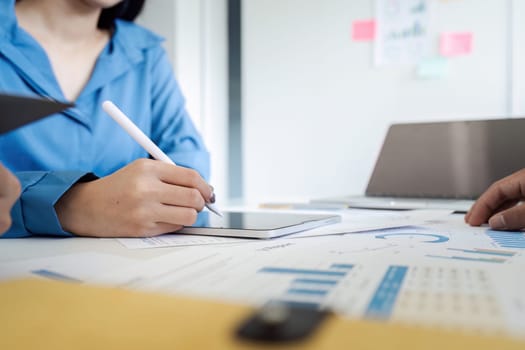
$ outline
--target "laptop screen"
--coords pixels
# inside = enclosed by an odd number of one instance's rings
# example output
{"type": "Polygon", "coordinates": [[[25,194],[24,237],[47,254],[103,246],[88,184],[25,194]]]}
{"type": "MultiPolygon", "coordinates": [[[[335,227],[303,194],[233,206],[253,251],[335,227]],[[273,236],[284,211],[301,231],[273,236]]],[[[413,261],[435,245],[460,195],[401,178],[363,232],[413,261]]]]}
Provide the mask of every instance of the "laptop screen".
{"type": "Polygon", "coordinates": [[[513,119],[485,120],[427,123],[395,124],[390,127],[366,190],[368,196],[377,196],[474,199],[484,192],[491,183],[525,167],[525,118],[513,119]]]}

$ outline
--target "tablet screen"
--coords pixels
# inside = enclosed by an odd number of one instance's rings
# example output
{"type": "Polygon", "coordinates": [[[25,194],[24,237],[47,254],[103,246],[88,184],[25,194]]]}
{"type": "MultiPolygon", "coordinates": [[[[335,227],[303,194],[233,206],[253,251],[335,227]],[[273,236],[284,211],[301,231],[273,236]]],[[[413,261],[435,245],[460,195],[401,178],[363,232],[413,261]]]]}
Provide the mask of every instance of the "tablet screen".
{"type": "Polygon", "coordinates": [[[197,221],[193,226],[183,228],[180,233],[211,235],[260,238],[270,238],[285,235],[320,226],[340,221],[340,216],[336,215],[307,214],[291,213],[261,212],[223,212],[222,218],[207,211],[200,213],[197,221]]]}
{"type": "Polygon", "coordinates": [[[224,212],[222,218],[207,211],[199,214],[199,219],[193,227],[199,227],[216,228],[242,230],[260,230],[264,231],[271,230],[297,225],[310,221],[315,221],[329,217],[325,215],[299,214],[277,213],[253,212],[224,212]]]}

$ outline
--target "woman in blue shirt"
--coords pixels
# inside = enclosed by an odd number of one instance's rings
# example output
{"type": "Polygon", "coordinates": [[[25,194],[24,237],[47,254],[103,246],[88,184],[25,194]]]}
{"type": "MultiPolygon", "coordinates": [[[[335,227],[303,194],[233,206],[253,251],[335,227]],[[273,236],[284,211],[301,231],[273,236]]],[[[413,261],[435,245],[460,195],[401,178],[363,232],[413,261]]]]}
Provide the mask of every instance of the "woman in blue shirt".
{"type": "Polygon", "coordinates": [[[144,0],[1,0],[0,5],[0,92],[44,96],[52,99],[74,101],[76,107],[0,137],[0,162],[16,173],[21,183],[22,192],[12,211],[13,226],[3,237],[19,237],[42,234],[110,237],[127,236],[150,236],[178,230],[183,225],[191,225],[206,203],[214,201],[211,187],[206,182],[209,175],[209,155],[184,106],[184,100],[158,36],[131,22],[140,12],[144,0]],[[112,99],[179,167],[148,159],[148,154],[127,135],[101,108],[101,102],[112,99]]]}

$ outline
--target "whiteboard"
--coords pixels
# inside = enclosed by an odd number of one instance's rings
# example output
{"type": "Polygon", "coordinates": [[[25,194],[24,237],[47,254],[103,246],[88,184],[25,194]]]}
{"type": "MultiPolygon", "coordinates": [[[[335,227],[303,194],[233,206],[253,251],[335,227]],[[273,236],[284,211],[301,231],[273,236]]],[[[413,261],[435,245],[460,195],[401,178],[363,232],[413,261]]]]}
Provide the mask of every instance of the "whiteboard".
{"type": "MultiPolygon", "coordinates": [[[[508,48],[508,2],[499,0],[433,0],[430,29],[436,49],[442,32],[473,32],[474,47],[471,55],[456,57],[448,61],[448,72],[442,79],[419,80],[414,65],[376,67],[373,63],[373,43],[352,41],[351,30],[353,21],[374,18],[374,2],[369,0],[243,0],[243,146],[244,199],[248,202],[297,199],[363,193],[388,127],[392,122],[429,121],[507,117],[509,113],[508,48]]],[[[525,89],[514,94],[520,99],[519,108],[525,111],[525,89]]],[[[520,53],[524,59],[525,39],[522,35],[520,53]]],[[[515,10],[525,8],[521,1],[516,1],[515,10]]],[[[522,81],[525,73],[521,70],[522,81]]]]}

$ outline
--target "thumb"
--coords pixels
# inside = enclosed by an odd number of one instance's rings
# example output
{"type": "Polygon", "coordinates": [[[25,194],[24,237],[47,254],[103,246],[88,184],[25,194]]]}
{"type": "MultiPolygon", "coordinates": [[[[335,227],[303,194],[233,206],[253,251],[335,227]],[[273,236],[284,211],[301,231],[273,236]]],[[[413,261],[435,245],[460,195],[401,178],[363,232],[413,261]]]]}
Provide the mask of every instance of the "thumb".
{"type": "Polygon", "coordinates": [[[489,219],[489,224],[491,228],[498,230],[519,230],[525,228],[525,205],[518,205],[511,208],[498,213],[493,216],[489,219]]]}

